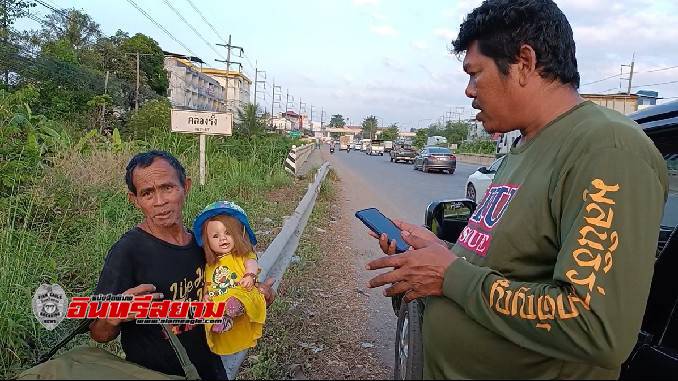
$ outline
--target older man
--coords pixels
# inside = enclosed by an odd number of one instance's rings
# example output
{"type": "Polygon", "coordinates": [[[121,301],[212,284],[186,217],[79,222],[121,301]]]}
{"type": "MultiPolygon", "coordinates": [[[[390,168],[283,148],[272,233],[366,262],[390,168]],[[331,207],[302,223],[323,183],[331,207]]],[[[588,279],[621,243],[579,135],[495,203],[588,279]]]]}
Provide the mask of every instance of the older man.
{"type": "MultiPolygon", "coordinates": [[[[467,16],[453,45],[455,53],[465,52],[463,67],[470,79],[465,93],[480,112],[477,117],[489,133],[521,132],[519,143],[511,149],[464,232],[451,250],[424,228],[400,222],[404,238],[414,250],[378,259],[367,266],[371,269],[395,268],[371,280],[371,287],[392,284],[384,293],[389,296],[405,293],[405,300],[427,297],[423,322],[424,378],[615,378],[637,339],[652,278],[659,225],[667,192],[667,169],[663,158],[637,125],[620,114],[583,100],[578,94],[579,78],[572,30],[565,16],[552,0],[488,0],[467,16]]],[[[384,236],[380,239],[381,248],[390,255],[395,251],[384,236]]]]}
{"type": "MultiPolygon", "coordinates": [[[[184,226],[182,212],[186,197],[191,187],[191,180],[178,160],[166,152],[152,151],[136,155],[128,164],[126,174],[129,201],[142,212],[144,217],[141,223],[123,235],[108,253],[94,294],[154,295],[154,299],[164,299],[190,301],[202,301],[205,258],[201,249],[197,246],[192,232],[184,226]]],[[[184,375],[181,365],[160,326],[135,324],[131,319],[100,319],[90,324],[90,336],[99,343],[111,341],[121,334],[121,343],[127,359],[150,369],[173,375],[184,375]]],[[[227,379],[221,359],[210,351],[206,341],[205,332],[202,326],[182,325],[173,327],[173,331],[178,337],[202,379],[227,379]]],[[[259,286],[270,304],[273,298],[270,280],[259,286]]]]}

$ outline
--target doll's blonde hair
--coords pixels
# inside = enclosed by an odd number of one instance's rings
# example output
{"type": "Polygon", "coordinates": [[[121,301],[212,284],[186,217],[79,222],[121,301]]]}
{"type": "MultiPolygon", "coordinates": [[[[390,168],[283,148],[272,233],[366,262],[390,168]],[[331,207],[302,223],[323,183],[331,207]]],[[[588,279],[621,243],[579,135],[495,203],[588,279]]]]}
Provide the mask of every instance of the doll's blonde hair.
{"type": "Polygon", "coordinates": [[[251,243],[243,225],[236,218],[226,215],[217,215],[207,220],[203,225],[202,233],[203,247],[207,263],[211,265],[216,263],[217,257],[213,250],[210,247],[206,228],[208,223],[212,221],[219,221],[223,223],[229,235],[233,236],[234,246],[232,252],[233,255],[238,256],[245,256],[254,251],[253,246],[251,243]]]}

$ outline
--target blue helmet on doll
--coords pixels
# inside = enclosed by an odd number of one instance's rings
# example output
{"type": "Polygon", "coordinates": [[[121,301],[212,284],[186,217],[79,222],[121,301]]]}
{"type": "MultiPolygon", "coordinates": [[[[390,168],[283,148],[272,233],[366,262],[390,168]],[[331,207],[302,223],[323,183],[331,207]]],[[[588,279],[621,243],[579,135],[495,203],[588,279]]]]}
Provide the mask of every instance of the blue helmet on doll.
{"type": "Polygon", "coordinates": [[[250,242],[253,246],[257,243],[256,237],[250,226],[248,218],[244,210],[236,204],[230,201],[218,201],[208,205],[195,219],[193,225],[193,232],[198,246],[203,247],[204,243],[202,239],[203,224],[209,219],[218,215],[227,215],[236,218],[244,227],[248,235],[250,242]]]}

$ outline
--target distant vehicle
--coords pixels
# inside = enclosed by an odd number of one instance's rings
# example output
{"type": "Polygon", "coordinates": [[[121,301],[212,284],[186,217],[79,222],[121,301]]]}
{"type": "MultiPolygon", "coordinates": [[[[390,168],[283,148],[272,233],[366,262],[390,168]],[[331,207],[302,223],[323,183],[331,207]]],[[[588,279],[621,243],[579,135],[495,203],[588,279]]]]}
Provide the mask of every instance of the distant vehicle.
{"type": "Polygon", "coordinates": [[[471,200],[477,203],[481,201],[493,180],[495,173],[497,172],[503,161],[505,156],[502,157],[493,162],[489,167],[481,167],[469,176],[466,183],[466,197],[471,200]]]}
{"type": "Polygon", "coordinates": [[[384,154],[384,141],[382,140],[371,140],[370,144],[367,150],[366,149],[366,154],[369,154],[370,156],[375,155],[383,156],[384,154]]]}
{"type": "Polygon", "coordinates": [[[370,145],[371,141],[371,139],[362,139],[361,142],[361,151],[367,151],[370,145]]]}
{"type": "Polygon", "coordinates": [[[349,145],[351,144],[353,140],[353,136],[349,135],[343,135],[342,137],[341,135],[339,139],[340,143],[339,150],[347,150],[349,149],[349,145]]]}
{"type": "Polygon", "coordinates": [[[384,141],[384,152],[386,153],[390,153],[392,150],[394,146],[394,142],[392,141],[384,141]]]}
{"type": "Polygon", "coordinates": [[[414,166],[414,170],[420,169],[426,173],[433,169],[442,171],[446,170],[450,174],[454,174],[456,167],[456,158],[452,153],[450,149],[442,147],[426,147],[420,151],[420,153],[415,157],[414,166]]]}
{"type": "Polygon", "coordinates": [[[432,136],[427,138],[427,146],[431,146],[446,145],[447,141],[446,137],[440,136],[432,136]]]}
{"type": "Polygon", "coordinates": [[[390,158],[391,162],[404,161],[410,163],[414,163],[414,160],[417,155],[417,151],[409,144],[397,144],[390,153],[390,158]]]}
{"type": "Polygon", "coordinates": [[[353,150],[356,149],[356,145],[354,143],[350,143],[352,144],[349,144],[349,149],[353,150]]]}

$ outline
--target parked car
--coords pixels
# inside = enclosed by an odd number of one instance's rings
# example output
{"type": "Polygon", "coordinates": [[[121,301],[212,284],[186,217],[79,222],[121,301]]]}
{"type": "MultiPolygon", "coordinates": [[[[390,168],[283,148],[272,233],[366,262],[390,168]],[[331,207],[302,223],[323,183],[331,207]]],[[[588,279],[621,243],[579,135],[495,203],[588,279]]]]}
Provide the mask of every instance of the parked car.
{"type": "Polygon", "coordinates": [[[450,149],[442,147],[426,147],[420,151],[414,160],[414,170],[420,169],[424,172],[428,172],[433,169],[433,170],[448,171],[450,175],[455,173],[456,167],[456,158],[452,153],[450,149]]]}
{"type": "Polygon", "coordinates": [[[502,157],[493,162],[488,168],[484,166],[479,168],[467,178],[466,187],[466,198],[478,203],[484,196],[487,189],[492,182],[495,174],[501,165],[505,156],[502,157]]]}
{"type": "Polygon", "coordinates": [[[397,144],[390,153],[390,158],[391,162],[404,161],[410,163],[414,163],[414,160],[417,155],[417,151],[409,144],[397,144]]]}
{"type": "MultiPolygon", "coordinates": [[[[655,106],[628,116],[641,125],[644,131],[665,158],[669,174],[669,193],[660,227],[660,232],[657,245],[654,273],[643,320],[637,342],[627,360],[622,364],[620,379],[665,379],[674,377],[678,372],[678,288],[674,285],[675,272],[678,267],[678,102],[655,106]]],[[[400,295],[392,298],[392,306],[398,318],[395,343],[395,379],[423,379],[423,370],[421,332],[424,304],[419,300],[404,304],[400,295]]],[[[476,207],[476,203],[468,199],[433,201],[425,212],[425,226],[440,238],[455,243],[476,207]]]]}

